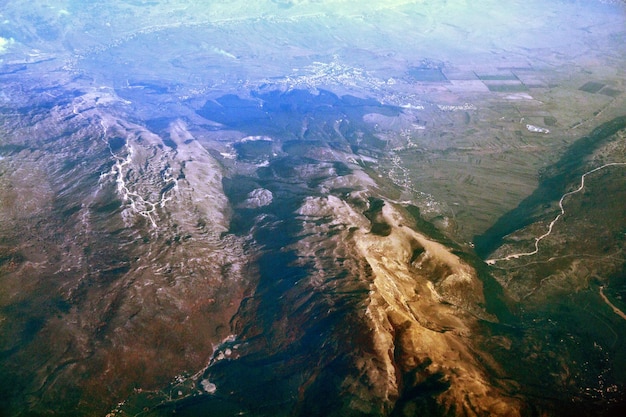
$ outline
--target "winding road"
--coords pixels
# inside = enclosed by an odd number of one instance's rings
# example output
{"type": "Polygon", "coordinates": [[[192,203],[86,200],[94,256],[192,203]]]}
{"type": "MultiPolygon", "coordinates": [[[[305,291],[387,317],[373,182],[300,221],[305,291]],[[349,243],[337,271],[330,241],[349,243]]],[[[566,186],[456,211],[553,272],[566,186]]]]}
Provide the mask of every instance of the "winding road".
{"type": "Polygon", "coordinates": [[[599,288],[601,298],[602,298],[607,305],[610,306],[614,313],[621,317],[622,319],[626,320],[626,315],[623,311],[618,308],[613,304],[610,301],[603,292],[604,288],[603,286],[600,286],[600,290],[599,288]]]}
{"type": "Polygon", "coordinates": [[[516,253],[500,258],[495,258],[486,260],[487,264],[492,265],[502,261],[508,261],[512,259],[517,259],[521,257],[531,256],[537,254],[539,251],[539,243],[551,234],[554,226],[559,219],[565,214],[565,210],[563,204],[566,197],[576,194],[584,189],[586,176],[611,166],[626,166],[626,162],[615,162],[613,163],[608,163],[588,171],[581,176],[581,182],[579,187],[572,191],[566,193],[559,199],[559,206],[561,211],[551,222],[548,227],[548,230],[542,235],[535,238],[535,250],[528,252],[516,253]]]}

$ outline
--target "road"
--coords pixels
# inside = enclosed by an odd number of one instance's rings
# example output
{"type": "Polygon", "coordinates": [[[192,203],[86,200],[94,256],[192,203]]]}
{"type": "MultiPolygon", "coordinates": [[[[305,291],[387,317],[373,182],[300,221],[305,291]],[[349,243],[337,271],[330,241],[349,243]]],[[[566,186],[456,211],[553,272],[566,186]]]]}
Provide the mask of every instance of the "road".
{"type": "Polygon", "coordinates": [[[563,204],[565,199],[570,196],[580,192],[584,189],[586,176],[611,166],[626,166],[626,162],[615,162],[613,163],[608,163],[588,171],[581,176],[581,182],[579,187],[572,191],[565,193],[559,200],[560,213],[551,221],[546,232],[540,236],[535,238],[535,250],[528,252],[514,253],[501,258],[495,258],[486,260],[487,264],[492,265],[502,261],[508,261],[512,259],[517,259],[521,257],[532,256],[539,252],[539,243],[551,234],[554,226],[561,217],[566,213],[563,204]]]}

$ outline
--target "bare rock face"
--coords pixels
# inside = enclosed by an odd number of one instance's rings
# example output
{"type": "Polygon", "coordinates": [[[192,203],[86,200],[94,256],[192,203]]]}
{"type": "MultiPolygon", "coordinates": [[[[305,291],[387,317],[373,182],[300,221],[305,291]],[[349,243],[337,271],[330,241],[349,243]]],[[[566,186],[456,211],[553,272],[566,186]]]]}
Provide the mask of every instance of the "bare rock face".
{"type": "MultiPolygon", "coordinates": [[[[370,233],[356,233],[354,238],[360,253],[367,261],[373,272],[367,316],[371,321],[376,350],[384,361],[390,391],[404,401],[410,400],[426,386],[432,386],[441,391],[436,397],[439,406],[449,415],[519,415],[520,404],[504,395],[490,383],[486,371],[473,347],[473,331],[479,319],[494,320],[481,307],[484,303],[482,285],[473,269],[442,244],[432,241],[408,227],[402,225],[406,220],[388,204],[382,208],[382,218],[391,228],[388,236],[381,237],[370,233]]],[[[405,406],[405,410],[400,410],[407,412],[416,405],[405,406]]]]}
{"type": "Polygon", "coordinates": [[[482,285],[473,269],[443,245],[429,239],[407,226],[411,222],[389,204],[384,204],[375,220],[388,226],[384,236],[372,232],[373,227],[364,216],[347,203],[331,196],[307,203],[307,218],[330,216],[334,218],[331,222],[343,226],[337,241],[353,248],[353,254],[370,273],[361,275],[358,270],[350,271],[365,280],[369,288],[368,296],[364,300],[365,314],[362,319],[370,330],[369,335],[375,360],[357,365],[363,368],[363,374],[354,379],[348,378],[346,384],[356,397],[349,407],[353,409],[363,409],[364,405],[371,402],[372,394],[385,408],[408,412],[415,403],[403,410],[403,403],[412,401],[423,389],[439,391],[436,396],[438,405],[449,415],[519,415],[519,404],[492,386],[483,366],[473,347],[472,336],[477,319],[494,319],[481,308],[484,303],[482,285]],[[368,386],[377,387],[376,392],[363,389],[368,386]],[[317,213],[310,206],[318,206],[317,213]]]}
{"type": "Polygon", "coordinates": [[[247,208],[254,208],[263,207],[269,205],[273,201],[273,196],[270,190],[259,188],[254,190],[249,193],[247,198],[241,205],[242,207],[247,208]]]}

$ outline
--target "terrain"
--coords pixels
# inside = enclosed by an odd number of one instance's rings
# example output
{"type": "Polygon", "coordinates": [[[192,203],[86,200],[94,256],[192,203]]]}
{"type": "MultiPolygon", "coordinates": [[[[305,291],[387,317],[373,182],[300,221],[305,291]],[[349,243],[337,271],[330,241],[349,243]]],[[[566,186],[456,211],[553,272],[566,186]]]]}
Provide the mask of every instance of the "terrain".
{"type": "Polygon", "coordinates": [[[622,415],[626,402],[626,354],[621,350],[626,332],[626,100],[626,5],[621,1],[469,2],[392,1],[374,5],[355,1],[274,1],[192,4],[172,0],[100,2],[4,2],[0,19],[0,415],[214,416],[458,416],[519,416],[622,415]]]}

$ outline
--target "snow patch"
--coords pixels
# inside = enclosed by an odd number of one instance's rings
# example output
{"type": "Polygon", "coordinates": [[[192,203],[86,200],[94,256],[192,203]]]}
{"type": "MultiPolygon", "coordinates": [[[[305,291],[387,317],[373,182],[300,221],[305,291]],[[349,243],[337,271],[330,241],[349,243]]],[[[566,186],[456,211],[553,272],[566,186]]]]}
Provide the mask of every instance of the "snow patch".
{"type": "Polygon", "coordinates": [[[527,130],[531,132],[538,133],[548,134],[551,131],[548,129],[536,126],[529,124],[526,125],[527,130]]]}
{"type": "Polygon", "coordinates": [[[265,136],[248,136],[241,139],[240,142],[262,141],[274,142],[273,141],[273,139],[271,137],[265,136]]]}
{"type": "Polygon", "coordinates": [[[216,392],[217,388],[215,384],[210,382],[208,379],[204,379],[201,381],[201,385],[205,391],[206,392],[209,394],[213,394],[216,392]]]}
{"type": "Polygon", "coordinates": [[[272,203],[273,199],[273,195],[271,191],[262,188],[258,188],[249,193],[246,200],[240,205],[244,208],[257,208],[266,206],[272,203]]]}
{"type": "Polygon", "coordinates": [[[220,152],[220,154],[223,158],[228,159],[236,159],[237,156],[236,153],[232,152],[229,153],[225,152],[220,152]]]}

